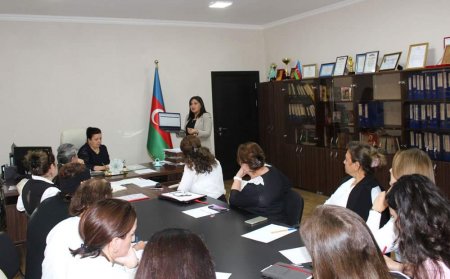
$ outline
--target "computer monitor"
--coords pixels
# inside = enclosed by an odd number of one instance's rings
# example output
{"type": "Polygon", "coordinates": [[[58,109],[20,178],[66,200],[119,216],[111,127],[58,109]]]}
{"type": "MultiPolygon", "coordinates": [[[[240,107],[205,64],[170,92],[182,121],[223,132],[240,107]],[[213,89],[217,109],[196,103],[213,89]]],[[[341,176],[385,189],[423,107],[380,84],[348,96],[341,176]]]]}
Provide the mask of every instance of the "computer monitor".
{"type": "Polygon", "coordinates": [[[25,146],[21,147],[15,146],[13,150],[14,165],[17,167],[17,173],[20,174],[25,174],[29,171],[24,162],[25,157],[29,151],[44,151],[48,153],[52,152],[52,148],[47,146],[25,146]]]}
{"type": "Polygon", "coordinates": [[[179,132],[181,129],[181,118],[180,113],[159,112],[159,126],[162,130],[170,132],[179,132]]]}

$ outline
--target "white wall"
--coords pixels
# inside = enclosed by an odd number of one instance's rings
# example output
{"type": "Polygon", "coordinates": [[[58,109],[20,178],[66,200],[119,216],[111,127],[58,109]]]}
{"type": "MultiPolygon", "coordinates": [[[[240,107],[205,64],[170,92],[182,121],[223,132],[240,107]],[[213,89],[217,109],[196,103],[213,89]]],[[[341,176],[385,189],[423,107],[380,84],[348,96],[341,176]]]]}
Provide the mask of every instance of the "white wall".
{"type": "MultiPolygon", "coordinates": [[[[83,128],[94,125],[102,129],[104,142],[108,147],[111,158],[126,159],[129,164],[150,161],[146,149],[148,122],[154,75],[154,59],[160,60],[159,71],[166,111],[182,113],[183,120],[188,111],[188,99],[196,94],[203,97],[207,110],[212,111],[211,80],[211,71],[243,71],[264,69],[264,53],[262,31],[218,28],[158,26],[114,25],[78,23],[10,22],[0,21],[0,120],[0,164],[7,163],[9,148],[13,142],[17,145],[51,145],[55,151],[59,143],[60,130],[71,128],[83,128]]],[[[178,146],[180,140],[173,137],[174,145],[178,146]]]]}
{"type": "MultiPolygon", "coordinates": [[[[334,62],[337,56],[350,55],[355,58],[355,54],[380,50],[379,62],[384,54],[402,51],[400,64],[405,66],[408,53],[409,45],[417,43],[430,42],[427,65],[436,64],[443,54],[443,38],[450,35],[450,17],[448,13],[450,9],[450,0],[440,0],[427,1],[419,0],[367,0],[342,8],[329,11],[293,22],[270,28],[264,29],[264,41],[266,49],[266,65],[275,62],[279,68],[283,68],[282,57],[290,57],[294,62],[298,59],[304,64],[317,64],[318,70],[322,63],[334,62]]],[[[267,65],[264,73],[267,73],[267,65]]]]}

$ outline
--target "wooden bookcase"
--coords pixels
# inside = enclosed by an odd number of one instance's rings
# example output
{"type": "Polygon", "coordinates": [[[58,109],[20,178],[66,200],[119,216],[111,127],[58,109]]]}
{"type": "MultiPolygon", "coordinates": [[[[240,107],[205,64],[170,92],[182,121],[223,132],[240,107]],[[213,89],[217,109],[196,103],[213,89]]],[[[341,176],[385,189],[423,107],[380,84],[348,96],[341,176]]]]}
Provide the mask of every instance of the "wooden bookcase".
{"type": "Polygon", "coordinates": [[[295,186],[310,191],[329,195],[334,192],[345,175],[343,163],[347,143],[354,140],[367,142],[378,146],[386,155],[389,165],[377,170],[375,174],[382,187],[388,187],[389,175],[393,154],[400,148],[418,147],[427,152],[435,163],[437,185],[450,197],[450,188],[447,184],[446,173],[450,172],[450,68],[441,68],[433,70],[390,71],[367,74],[298,80],[290,80],[266,82],[260,84],[258,96],[260,143],[266,153],[267,161],[273,164],[285,173],[292,181],[295,186]]]}

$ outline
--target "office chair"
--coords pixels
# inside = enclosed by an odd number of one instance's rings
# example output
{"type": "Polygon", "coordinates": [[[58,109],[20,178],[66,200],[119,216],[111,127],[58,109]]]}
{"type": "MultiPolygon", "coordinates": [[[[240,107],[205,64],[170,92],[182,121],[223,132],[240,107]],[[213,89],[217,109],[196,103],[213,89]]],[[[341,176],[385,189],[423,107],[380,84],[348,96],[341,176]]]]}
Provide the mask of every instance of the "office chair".
{"type": "Polygon", "coordinates": [[[300,224],[302,216],[304,205],[304,201],[302,197],[296,192],[294,190],[290,189],[290,190],[286,195],[284,202],[285,209],[285,213],[287,220],[287,224],[291,226],[297,226],[300,224]]]}
{"type": "Polygon", "coordinates": [[[86,130],[84,129],[69,129],[61,132],[60,143],[61,144],[66,143],[70,143],[72,144],[78,149],[83,145],[86,143],[86,130]]]}
{"type": "Polygon", "coordinates": [[[20,261],[18,253],[15,246],[13,242],[8,235],[4,232],[0,232],[0,270],[5,274],[7,278],[13,278],[19,271],[20,261]]]}

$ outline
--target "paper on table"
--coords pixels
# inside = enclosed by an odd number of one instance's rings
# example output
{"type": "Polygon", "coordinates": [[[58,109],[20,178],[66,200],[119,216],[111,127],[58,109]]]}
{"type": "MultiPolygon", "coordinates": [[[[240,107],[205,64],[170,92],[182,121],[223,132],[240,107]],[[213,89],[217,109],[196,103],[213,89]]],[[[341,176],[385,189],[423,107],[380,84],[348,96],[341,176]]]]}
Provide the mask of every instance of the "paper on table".
{"type": "Polygon", "coordinates": [[[132,202],[133,201],[137,201],[147,199],[149,199],[149,197],[141,193],[137,193],[139,194],[132,194],[124,196],[118,197],[116,198],[132,202]]]}
{"type": "Polygon", "coordinates": [[[143,169],[133,171],[137,174],[144,174],[156,172],[157,171],[147,168],[143,169]]]}
{"type": "Polygon", "coordinates": [[[173,148],[171,149],[164,149],[164,151],[166,151],[174,153],[181,153],[181,151],[182,153],[181,148],[173,148]]]}
{"type": "Polygon", "coordinates": [[[205,207],[201,207],[193,209],[183,211],[183,213],[184,213],[195,218],[198,218],[211,215],[213,215],[219,213],[215,210],[208,208],[208,206],[203,206],[205,207]]]}
{"type": "Polygon", "coordinates": [[[113,194],[114,193],[120,191],[128,189],[125,186],[121,186],[121,185],[114,183],[116,182],[111,182],[111,186],[113,194]]]}
{"type": "Polygon", "coordinates": [[[279,225],[271,224],[266,226],[248,233],[241,236],[243,237],[251,239],[265,243],[268,243],[272,241],[282,237],[296,231],[295,229],[291,229],[290,227],[281,226],[279,225]]]}
{"type": "Polygon", "coordinates": [[[148,168],[142,165],[136,164],[134,165],[130,165],[126,166],[129,171],[133,171],[148,168]]]}
{"type": "Polygon", "coordinates": [[[159,183],[158,182],[148,179],[144,179],[140,178],[136,180],[132,183],[140,187],[150,187],[155,186],[159,183]]]}
{"type": "Polygon", "coordinates": [[[215,271],[216,277],[216,279],[228,279],[232,274],[232,273],[216,272],[215,271]]]}
{"type": "Polygon", "coordinates": [[[280,251],[279,252],[284,256],[290,260],[293,264],[297,264],[308,263],[312,261],[311,257],[306,248],[307,247],[297,247],[299,248],[288,249],[280,251]]]}

